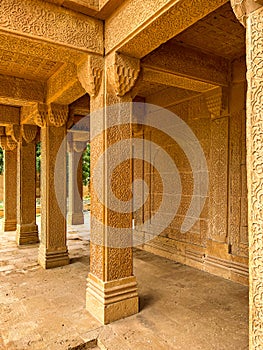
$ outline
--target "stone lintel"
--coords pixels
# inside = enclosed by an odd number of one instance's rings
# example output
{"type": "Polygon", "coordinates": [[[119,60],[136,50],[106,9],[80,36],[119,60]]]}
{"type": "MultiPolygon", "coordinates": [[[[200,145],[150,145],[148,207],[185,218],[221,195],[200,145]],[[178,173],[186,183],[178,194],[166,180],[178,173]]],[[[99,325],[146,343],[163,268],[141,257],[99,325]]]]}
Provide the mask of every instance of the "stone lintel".
{"type": "Polygon", "coordinates": [[[144,0],[144,5],[139,8],[134,5],[132,1],[127,1],[109,18],[105,21],[105,37],[106,55],[113,51],[118,51],[133,57],[142,58],[165,42],[174,37],[181,32],[229,1],[225,0],[210,0],[205,2],[201,0],[194,1],[190,0],[178,0],[180,1],[168,0],[157,1],[149,0],[144,0]],[[178,20],[179,17],[184,20],[178,20]]]}
{"type": "Polygon", "coordinates": [[[191,78],[178,75],[174,73],[169,72],[165,72],[156,68],[148,67],[143,67],[143,80],[152,83],[162,84],[167,86],[174,87],[191,91],[203,93],[204,92],[212,89],[216,86],[214,85],[191,78]]]}
{"type": "Polygon", "coordinates": [[[57,72],[50,77],[47,83],[47,96],[46,100],[47,104],[52,103],[56,103],[61,104],[68,105],[75,101],[84,95],[85,91],[80,82],[78,78],[77,69],[76,65],[68,63],[63,65],[57,72]]]}
{"type": "Polygon", "coordinates": [[[15,105],[20,104],[18,105],[23,105],[30,102],[43,102],[45,98],[45,83],[40,82],[28,79],[24,79],[16,77],[8,76],[4,75],[0,75],[0,99],[2,104],[11,104],[15,105]]]}
{"type": "Polygon", "coordinates": [[[135,314],[139,312],[139,302],[137,284],[135,276],[120,279],[106,282],[104,282],[90,273],[88,279],[86,298],[86,309],[103,324],[108,324],[112,322],[135,314]]]}
{"type": "Polygon", "coordinates": [[[103,22],[94,18],[77,13],[40,0],[14,0],[10,2],[9,0],[2,0],[0,8],[0,30],[13,33],[23,36],[42,40],[74,48],[88,52],[93,52],[99,54],[103,54],[103,22]]]}
{"type": "Polygon", "coordinates": [[[0,104],[0,125],[6,126],[9,125],[19,124],[20,114],[20,108],[16,107],[9,106],[0,104]]]}
{"type": "Polygon", "coordinates": [[[158,49],[147,56],[142,61],[142,66],[146,68],[166,73],[174,74],[178,76],[187,77],[193,80],[197,80],[212,84],[223,86],[228,86],[230,77],[229,72],[229,62],[224,58],[201,52],[195,49],[185,47],[176,42],[171,42],[163,45],[158,49]]]}

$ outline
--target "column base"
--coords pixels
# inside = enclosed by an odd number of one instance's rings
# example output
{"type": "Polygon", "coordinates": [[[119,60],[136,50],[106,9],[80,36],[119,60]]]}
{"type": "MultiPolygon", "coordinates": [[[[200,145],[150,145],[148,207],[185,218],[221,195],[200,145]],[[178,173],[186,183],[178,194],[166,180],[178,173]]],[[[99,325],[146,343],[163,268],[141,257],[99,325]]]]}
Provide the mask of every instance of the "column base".
{"type": "Polygon", "coordinates": [[[93,316],[103,324],[107,324],[135,314],[139,312],[139,301],[137,285],[135,276],[107,282],[100,281],[97,277],[90,273],[88,277],[88,281],[86,295],[86,308],[91,314],[93,316]]]}
{"type": "Polygon", "coordinates": [[[3,223],[3,231],[16,231],[17,224],[16,220],[4,220],[3,223]]]}
{"type": "Polygon", "coordinates": [[[18,246],[22,245],[35,244],[39,243],[38,230],[38,226],[34,224],[33,225],[29,224],[25,224],[23,225],[17,225],[16,236],[16,241],[18,246]]]}
{"type": "Polygon", "coordinates": [[[67,219],[69,225],[79,225],[84,224],[84,217],[83,212],[79,212],[81,213],[69,213],[67,219]]]}
{"type": "Polygon", "coordinates": [[[64,250],[51,251],[47,251],[45,247],[41,246],[41,244],[40,243],[38,258],[38,262],[44,269],[48,269],[68,265],[70,261],[67,248],[64,250]]]}

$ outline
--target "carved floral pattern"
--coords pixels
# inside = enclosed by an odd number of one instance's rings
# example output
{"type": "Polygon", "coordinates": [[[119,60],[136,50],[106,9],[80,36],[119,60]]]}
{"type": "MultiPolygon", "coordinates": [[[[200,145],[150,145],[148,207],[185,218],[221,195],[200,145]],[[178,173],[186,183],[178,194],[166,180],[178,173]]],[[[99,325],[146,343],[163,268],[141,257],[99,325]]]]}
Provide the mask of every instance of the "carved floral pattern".
{"type": "Polygon", "coordinates": [[[114,63],[108,67],[108,72],[109,81],[113,86],[118,96],[123,96],[133,88],[137,79],[138,79],[140,71],[140,60],[136,58],[129,57],[115,52],[114,63]]]}
{"type": "Polygon", "coordinates": [[[262,34],[263,12],[263,7],[249,15],[247,23],[248,28],[247,51],[249,54],[247,58],[247,67],[248,71],[247,75],[248,83],[247,120],[247,146],[248,188],[248,219],[250,263],[250,349],[261,350],[263,342],[263,264],[262,258],[263,254],[263,208],[262,204],[263,184],[263,173],[262,169],[263,159],[263,107],[262,103],[263,97],[263,82],[262,78],[263,64],[263,39],[262,34]]]}
{"type": "Polygon", "coordinates": [[[27,143],[31,143],[35,138],[37,133],[37,126],[33,125],[22,125],[21,131],[23,138],[27,143]]]}
{"type": "Polygon", "coordinates": [[[60,127],[66,124],[68,117],[69,112],[68,111],[68,106],[55,104],[51,104],[49,110],[49,119],[50,123],[57,127],[60,127]]]}
{"type": "Polygon", "coordinates": [[[104,66],[104,62],[102,57],[89,55],[87,60],[78,67],[78,74],[79,80],[84,89],[86,90],[91,97],[96,97],[99,91],[101,85],[102,77],[104,66]]]}

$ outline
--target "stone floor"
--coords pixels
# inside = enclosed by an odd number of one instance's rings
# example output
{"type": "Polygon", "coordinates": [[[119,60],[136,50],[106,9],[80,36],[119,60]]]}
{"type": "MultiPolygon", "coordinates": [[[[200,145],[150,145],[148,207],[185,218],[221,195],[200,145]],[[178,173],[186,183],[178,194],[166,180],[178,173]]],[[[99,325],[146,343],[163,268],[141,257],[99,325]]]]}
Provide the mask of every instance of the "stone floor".
{"type": "Polygon", "coordinates": [[[37,246],[18,249],[14,243],[15,233],[0,233],[0,348],[9,350],[44,349],[51,350],[70,349],[147,350],[178,349],[189,350],[213,350],[239,350],[248,349],[248,288],[177,263],[158,257],[146,252],[136,250],[134,256],[135,273],[139,282],[140,304],[141,313],[104,327],[85,310],[85,298],[86,278],[89,268],[89,245],[87,232],[83,227],[69,227],[68,242],[71,264],[65,267],[45,271],[37,265],[37,246]]]}

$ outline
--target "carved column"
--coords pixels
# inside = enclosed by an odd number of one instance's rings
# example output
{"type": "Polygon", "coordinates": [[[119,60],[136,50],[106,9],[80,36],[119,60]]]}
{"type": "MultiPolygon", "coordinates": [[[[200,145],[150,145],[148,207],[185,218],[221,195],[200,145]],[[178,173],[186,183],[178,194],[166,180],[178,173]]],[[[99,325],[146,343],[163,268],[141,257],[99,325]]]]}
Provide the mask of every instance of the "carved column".
{"type": "Polygon", "coordinates": [[[262,102],[263,98],[263,16],[263,1],[255,1],[251,0],[243,1],[232,0],[231,3],[237,16],[247,28],[247,79],[248,83],[247,104],[247,128],[246,132],[247,150],[247,172],[248,194],[248,220],[249,242],[249,262],[250,284],[250,349],[261,350],[263,341],[263,206],[262,202],[263,184],[263,172],[262,168],[263,160],[263,106],[262,102]]]}
{"type": "Polygon", "coordinates": [[[82,157],[83,151],[85,147],[82,142],[74,141],[72,140],[69,144],[68,151],[69,149],[68,156],[68,168],[69,176],[68,195],[69,199],[68,222],[71,225],[77,225],[84,224],[83,205],[83,195],[82,172],[82,157]]]}
{"type": "Polygon", "coordinates": [[[36,224],[36,159],[36,153],[35,139],[37,132],[37,126],[27,125],[23,125],[21,128],[21,134],[17,140],[18,144],[17,157],[18,161],[17,166],[17,172],[18,176],[17,185],[17,222],[16,241],[18,245],[39,243],[38,232],[38,228],[36,224]]]}
{"type": "Polygon", "coordinates": [[[15,231],[17,223],[17,159],[16,144],[12,141],[10,136],[6,137],[7,136],[0,136],[0,144],[4,152],[4,212],[3,231],[15,231]],[[7,145],[10,144],[11,148],[7,145]]]}
{"type": "Polygon", "coordinates": [[[68,106],[52,104],[48,106],[44,105],[39,105],[33,114],[36,124],[41,127],[41,231],[38,261],[43,268],[51,268],[65,265],[69,263],[68,251],[66,243],[66,144],[65,140],[66,134],[66,123],[68,116],[68,106]]]}
{"type": "Polygon", "coordinates": [[[132,173],[131,105],[125,106],[119,104],[123,102],[132,102],[131,91],[139,74],[140,68],[139,60],[114,53],[103,62],[103,58],[91,58],[79,70],[79,78],[83,86],[90,95],[91,99],[91,173],[92,177],[91,182],[91,237],[90,260],[90,272],[88,278],[86,301],[87,310],[104,324],[129,316],[138,312],[138,296],[136,279],[133,275],[132,234],[132,199],[131,195],[132,173]],[[112,198],[111,191],[121,201],[131,203],[126,206],[126,211],[122,213],[122,208],[110,208],[112,198]],[[99,171],[96,170],[101,155],[117,143],[119,143],[113,154],[104,154],[103,160],[100,164],[99,171]],[[122,162],[121,157],[124,154],[128,155],[129,161],[122,162]],[[113,174],[108,173],[113,164],[117,165],[113,174]],[[125,144],[120,143],[125,140],[125,144]]]}

